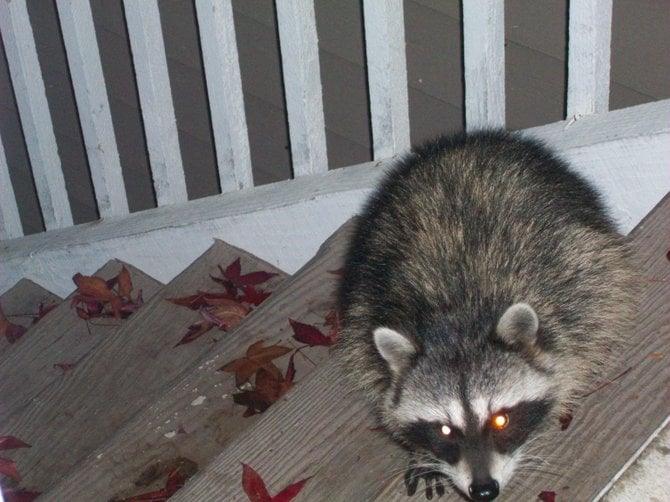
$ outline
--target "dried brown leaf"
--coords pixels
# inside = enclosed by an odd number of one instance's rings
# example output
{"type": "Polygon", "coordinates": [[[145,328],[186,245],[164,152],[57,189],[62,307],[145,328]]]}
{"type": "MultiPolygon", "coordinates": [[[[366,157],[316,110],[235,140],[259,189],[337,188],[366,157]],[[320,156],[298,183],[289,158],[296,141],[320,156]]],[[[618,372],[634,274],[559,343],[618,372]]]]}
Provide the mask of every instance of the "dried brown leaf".
{"type": "Polygon", "coordinates": [[[247,381],[258,369],[263,368],[271,374],[281,376],[278,369],[270,362],[273,360],[286,354],[292,350],[292,348],[276,345],[267,347],[263,347],[263,341],[261,340],[249,346],[245,356],[232,361],[219,368],[219,371],[230,372],[234,372],[237,386],[239,387],[247,381]]]}

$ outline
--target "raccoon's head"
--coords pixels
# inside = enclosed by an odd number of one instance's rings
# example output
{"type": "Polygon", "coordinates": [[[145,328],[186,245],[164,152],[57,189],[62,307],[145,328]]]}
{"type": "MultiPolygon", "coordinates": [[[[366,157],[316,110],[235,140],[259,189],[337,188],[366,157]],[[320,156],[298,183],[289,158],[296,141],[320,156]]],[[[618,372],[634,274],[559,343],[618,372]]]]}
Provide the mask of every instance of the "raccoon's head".
{"type": "Polygon", "coordinates": [[[539,322],[534,310],[526,303],[518,303],[508,308],[498,321],[495,330],[496,336],[487,342],[460,347],[456,350],[446,344],[419,348],[407,336],[385,326],[374,330],[374,340],[377,350],[388,365],[392,379],[380,411],[383,422],[396,439],[422,455],[425,465],[449,477],[458,489],[475,501],[493,500],[508,482],[522,458],[524,448],[546,423],[556,404],[550,369],[542,365],[546,362],[536,346],[539,322]]]}

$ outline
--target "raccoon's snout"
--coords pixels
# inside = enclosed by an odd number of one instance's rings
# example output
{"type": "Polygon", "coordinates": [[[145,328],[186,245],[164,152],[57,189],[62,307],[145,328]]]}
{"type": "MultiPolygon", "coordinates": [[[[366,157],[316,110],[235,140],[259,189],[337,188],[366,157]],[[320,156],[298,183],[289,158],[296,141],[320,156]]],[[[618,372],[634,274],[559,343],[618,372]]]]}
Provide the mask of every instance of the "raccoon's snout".
{"type": "Polygon", "coordinates": [[[468,491],[471,498],[475,501],[489,501],[495,499],[499,493],[499,483],[495,480],[491,479],[482,483],[474,483],[470,485],[468,491]]]}

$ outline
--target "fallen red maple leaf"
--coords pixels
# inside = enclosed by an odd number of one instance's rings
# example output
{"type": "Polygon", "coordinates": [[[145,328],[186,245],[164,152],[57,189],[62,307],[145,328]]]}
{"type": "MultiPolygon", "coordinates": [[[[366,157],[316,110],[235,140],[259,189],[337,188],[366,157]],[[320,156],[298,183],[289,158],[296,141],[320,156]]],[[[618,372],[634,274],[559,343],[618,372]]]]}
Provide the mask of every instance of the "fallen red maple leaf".
{"type": "Polygon", "coordinates": [[[256,373],[254,390],[244,391],[233,395],[233,402],[247,407],[243,415],[245,418],[265,411],[271,405],[284,395],[293,385],[295,374],[294,356],[296,352],[294,352],[290,358],[286,373],[283,378],[278,369],[272,365],[275,371],[271,372],[261,367],[256,373]]]}
{"type": "MultiPolygon", "coordinates": [[[[228,298],[220,297],[205,299],[205,297],[193,300],[198,303],[206,302],[207,306],[201,306],[198,311],[204,319],[190,325],[187,332],[174,347],[192,342],[216,326],[223,331],[227,331],[232,329],[238,325],[244,318],[248,314],[249,310],[246,306],[234,300],[228,298]]],[[[173,300],[182,300],[180,299],[170,299],[175,303],[173,300]]]]}
{"type": "Polygon", "coordinates": [[[129,300],[131,300],[131,294],[133,287],[130,275],[128,271],[124,265],[121,271],[115,278],[118,285],[118,292],[119,296],[127,298],[129,300]]]}
{"type": "Polygon", "coordinates": [[[2,494],[4,498],[5,502],[31,502],[41,495],[41,492],[30,491],[19,489],[2,489],[2,494]]]}
{"type": "Polygon", "coordinates": [[[32,447],[29,444],[13,436],[0,436],[0,450],[3,450],[32,447]]]}
{"type": "Polygon", "coordinates": [[[240,301],[258,306],[269,297],[273,293],[269,292],[266,292],[251,285],[248,285],[243,287],[244,294],[240,297],[240,301]]]}
{"type": "Polygon", "coordinates": [[[15,342],[24,335],[27,330],[23,326],[12,323],[6,318],[3,310],[0,304],[0,337],[5,336],[10,344],[15,342]]]}
{"type": "Polygon", "coordinates": [[[0,474],[4,475],[14,480],[18,483],[22,479],[17,469],[15,462],[9,459],[4,458],[0,458],[0,474]]]}
{"type": "Polygon", "coordinates": [[[247,464],[242,463],[243,470],[242,485],[245,492],[251,502],[290,502],[300,492],[306,482],[310,479],[309,477],[287,486],[274,496],[270,495],[263,480],[257,472],[247,464]]]}
{"type": "Polygon", "coordinates": [[[224,299],[233,300],[234,296],[226,292],[227,293],[217,293],[198,291],[196,294],[184,297],[174,298],[167,298],[166,300],[181,306],[187,307],[193,310],[198,310],[203,307],[215,304],[219,300],[224,299]]]}
{"type": "Polygon", "coordinates": [[[542,502],[555,502],[556,498],[556,493],[553,491],[543,491],[538,494],[538,499],[542,502]]]}
{"type": "Polygon", "coordinates": [[[218,302],[208,307],[202,307],[199,311],[206,321],[214,323],[222,330],[230,330],[239,324],[249,312],[248,308],[242,304],[234,300],[226,299],[220,299],[218,302]]]}
{"type": "Polygon", "coordinates": [[[143,302],[141,291],[138,292],[137,299],[131,300],[132,284],[128,270],[124,265],[118,275],[108,280],[95,276],[85,276],[79,273],[75,274],[72,279],[78,287],[71,301],[71,307],[77,307],[77,313],[80,318],[88,320],[94,317],[114,317],[118,319],[126,318],[140,307],[143,302]]]}
{"type": "Polygon", "coordinates": [[[242,288],[245,286],[251,286],[261,284],[278,275],[277,273],[273,273],[262,271],[256,271],[242,275],[241,274],[241,268],[240,259],[239,257],[224,269],[220,265],[218,267],[222,275],[219,277],[210,276],[214,281],[221,284],[225,287],[233,286],[236,288],[242,288]]]}
{"type": "Polygon", "coordinates": [[[563,431],[567,430],[571,423],[573,419],[573,417],[572,412],[568,411],[559,417],[560,430],[563,431]]]}
{"type": "Polygon", "coordinates": [[[326,336],[314,326],[290,319],[288,320],[294,333],[293,338],[312,347],[315,346],[332,346],[335,342],[332,336],[326,336]]]}
{"type": "MultiPolygon", "coordinates": [[[[21,478],[16,466],[15,462],[9,459],[0,458],[0,473],[13,479],[17,482],[20,482],[21,478]]],[[[31,447],[32,446],[13,436],[0,436],[0,450],[6,450],[31,447]]]]}
{"type": "Polygon", "coordinates": [[[231,361],[220,368],[218,371],[230,372],[234,372],[236,384],[239,387],[248,380],[257,370],[262,368],[278,379],[282,376],[271,361],[286,354],[292,350],[292,348],[276,345],[263,347],[263,339],[250,345],[247,350],[245,356],[231,361]]]}
{"type": "Polygon", "coordinates": [[[214,327],[214,324],[203,319],[194,323],[189,326],[187,332],[174,347],[175,347],[189,343],[200,337],[214,327]]]}
{"type": "Polygon", "coordinates": [[[196,294],[182,297],[166,298],[171,302],[200,312],[204,319],[189,326],[188,331],[175,346],[182,345],[196,339],[209,330],[214,325],[225,331],[232,329],[241,322],[253,306],[257,306],[265,300],[271,293],[254,287],[279,274],[259,271],[241,275],[240,257],[224,268],[218,265],[222,277],[209,276],[210,278],[225,288],[225,292],[212,292],[198,291],[196,294]]]}

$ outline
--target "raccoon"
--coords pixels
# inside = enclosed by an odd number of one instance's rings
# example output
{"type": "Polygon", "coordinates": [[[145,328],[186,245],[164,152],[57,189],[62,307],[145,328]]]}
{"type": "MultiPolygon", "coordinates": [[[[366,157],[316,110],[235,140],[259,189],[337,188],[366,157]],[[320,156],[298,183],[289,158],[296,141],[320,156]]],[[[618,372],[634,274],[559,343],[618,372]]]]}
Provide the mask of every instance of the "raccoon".
{"type": "Polygon", "coordinates": [[[601,371],[624,338],[635,311],[630,251],[624,238],[618,235],[597,193],[542,143],[506,131],[484,131],[472,134],[443,137],[415,149],[393,167],[364,207],[350,244],[339,293],[343,325],[337,349],[343,365],[353,382],[371,398],[383,427],[414,455],[405,477],[409,496],[416,490],[418,478],[424,478],[427,497],[435,487],[441,495],[446,479],[465,496],[478,502],[495,499],[517,469],[528,463],[528,446],[557,426],[559,417],[572,407],[575,396],[586,389],[593,374],[601,371]]]}

